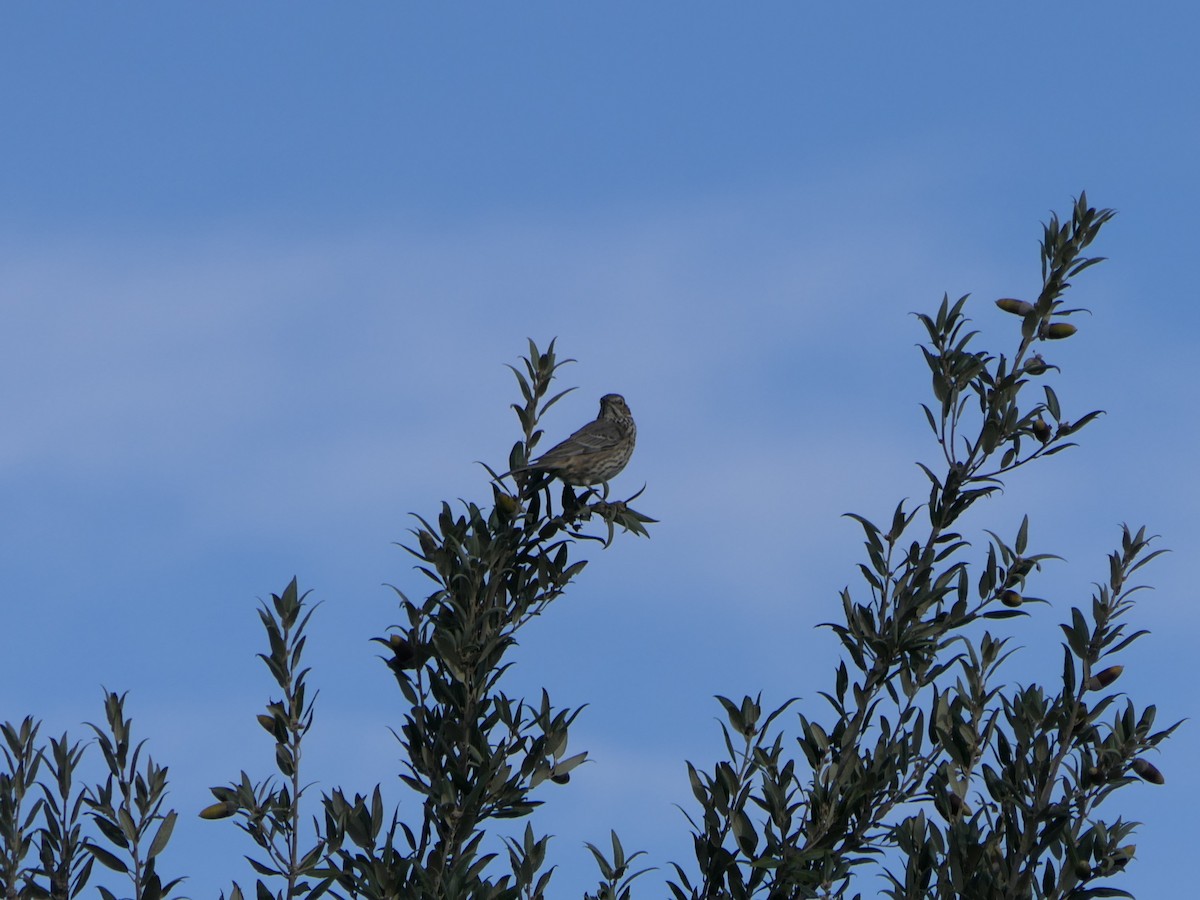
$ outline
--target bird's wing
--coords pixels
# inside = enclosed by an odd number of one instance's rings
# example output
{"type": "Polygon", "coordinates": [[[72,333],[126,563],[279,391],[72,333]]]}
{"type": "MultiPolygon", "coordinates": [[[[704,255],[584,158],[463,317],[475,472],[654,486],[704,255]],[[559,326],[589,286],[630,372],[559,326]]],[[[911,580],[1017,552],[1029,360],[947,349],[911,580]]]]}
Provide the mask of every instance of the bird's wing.
{"type": "Polygon", "coordinates": [[[538,463],[550,462],[566,457],[586,453],[598,452],[610,449],[621,441],[621,430],[614,422],[597,420],[589,423],[565,440],[549,450],[539,458],[538,463]]]}

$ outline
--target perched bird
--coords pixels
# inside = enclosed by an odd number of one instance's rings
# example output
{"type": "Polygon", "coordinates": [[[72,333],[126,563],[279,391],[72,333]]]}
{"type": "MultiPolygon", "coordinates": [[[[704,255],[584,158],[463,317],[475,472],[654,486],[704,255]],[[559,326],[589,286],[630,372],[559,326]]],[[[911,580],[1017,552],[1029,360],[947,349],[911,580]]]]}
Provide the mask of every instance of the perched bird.
{"type": "Polygon", "coordinates": [[[588,486],[607,482],[623,470],[632,455],[636,438],[636,426],[624,398],[616,394],[607,394],[600,399],[600,408],[597,418],[583,427],[527,465],[514,469],[512,473],[527,472],[544,472],[572,486],[588,486]]]}

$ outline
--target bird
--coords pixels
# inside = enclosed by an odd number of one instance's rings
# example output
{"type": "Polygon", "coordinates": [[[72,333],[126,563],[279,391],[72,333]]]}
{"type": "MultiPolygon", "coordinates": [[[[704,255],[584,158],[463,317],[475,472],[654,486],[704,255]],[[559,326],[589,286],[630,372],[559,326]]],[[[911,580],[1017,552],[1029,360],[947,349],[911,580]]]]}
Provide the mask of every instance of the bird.
{"type": "Polygon", "coordinates": [[[625,468],[632,454],[636,439],[636,426],[624,397],[617,394],[607,394],[600,398],[600,408],[596,419],[590,422],[528,464],[512,470],[511,474],[527,472],[543,472],[571,486],[590,486],[608,482],[625,468]]]}

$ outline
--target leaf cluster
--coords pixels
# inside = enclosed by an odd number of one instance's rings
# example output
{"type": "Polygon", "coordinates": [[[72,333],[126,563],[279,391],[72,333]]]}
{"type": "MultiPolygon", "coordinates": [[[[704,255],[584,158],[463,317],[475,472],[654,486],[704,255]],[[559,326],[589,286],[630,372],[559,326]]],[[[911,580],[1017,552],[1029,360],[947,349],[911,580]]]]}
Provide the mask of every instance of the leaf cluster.
{"type": "MultiPolygon", "coordinates": [[[[176,878],[164,882],[158,873],[158,860],[171,838],[178,813],[166,807],[167,769],[143,754],[145,741],[133,743],[132,722],[124,713],[125,694],[104,693],[105,724],[89,724],[107,770],[103,782],[81,786],[76,778],[88,745],[70,740],[67,733],[45,745],[38,741],[39,722],[27,716],[18,727],[8,722],[1,724],[5,770],[0,775],[0,894],[6,897],[66,899],[82,895],[92,876],[94,862],[127,877],[136,900],[167,900],[184,879],[176,878]],[[36,862],[26,860],[35,845],[38,851],[36,862]]],[[[115,900],[117,895],[108,887],[97,885],[94,890],[105,900],[115,900]]]]}
{"type": "MultiPolygon", "coordinates": [[[[239,827],[253,840],[261,855],[246,858],[259,877],[255,892],[257,899],[323,896],[335,879],[324,870],[343,833],[335,824],[314,822],[311,847],[304,848],[301,801],[307,787],[301,780],[302,744],[313,725],[315,696],[310,699],[307,692],[308,669],[302,662],[307,639],[306,629],[317,606],[306,606],[307,593],[300,593],[295,577],[280,594],[271,594],[271,603],[260,606],[259,616],[267,638],[268,652],[258,654],[276,682],[282,696],[270,699],[256,720],[274,741],[274,762],[277,775],[255,783],[244,770],[236,782],[210,789],[216,801],[200,813],[206,819],[235,818],[239,827]],[[263,878],[283,881],[283,887],[273,892],[263,878]]],[[[241,900],[242,890],[236,883],[231,890],[231,900],[241,900]]]]}
{"type": "Polygon", "coordinates": [[[1094,896],[1117,889],[1099,885],[1132,857],[1131,822],[1100,820],[1096,808],[1113,790],[1140,778],[1153,783],[1162,776],[1143,756],[1173,730],[1153,732],[1154,707],[1140,711],[1129,701],[1114,715],[1115,695],[1104,694],[1121,667],[1097,668],[1143,632],[1124,636],[1122,619],[1132,609],[1128,577],[1155,556],[1143,531],[1123,530],[1121,549],[1110,558],[1110,582],[1065,625],[1062,685],[1005,686],[998,675],[1010,653],[1007,636],[990,631],[998,620],[1021,620],[1038,600],[1025,596],[1026,585],[1054,555],[1030,550],[1028,517],[1010,542],[987,530],[987,558],[977,564],[959,523],[974,504],[1003,487],[1005,475],[1074,445],[1069,439],[1100,414],[1092,411],[1069,421],[1046,378],[1058,369],[1033,348],[1074,335],[1062,297],[1073,277],[1101,260],[1082,256],[1113,212],[1091,208],[1081,193],[1068,222],[1052,216],[1041,243],[1043,284],[1034,303],[1005,298],[997,306],[1022,318],[1015,349],[1006,355],[973,348],[978,335],[963,312],[968,298],[944,299],[935,315],[917,315],[929,339],[921,349],[931,374],[934,403],[922,405],[942,459],[919,465],[931,485],[927,502],[912,510],[898,503],[886,529],[852,513],[865,534],[864,589],[842,591],[843,621],[827,623],[845,651],[830,691],[820,692],[830,712],[821,718],[799,715],[794,753],[773,722],[792,700],[758,723],[760,698],[724,699],[726,757],[708,774],[688,767],[700,815],[692,817],[695,868],[676,865],[675,897],[839,897],[852,891],[858,868],[884,873],[890,897],[1094,896]],[[1041,396],[1026,398],[1036,381],[1041,396]]]}

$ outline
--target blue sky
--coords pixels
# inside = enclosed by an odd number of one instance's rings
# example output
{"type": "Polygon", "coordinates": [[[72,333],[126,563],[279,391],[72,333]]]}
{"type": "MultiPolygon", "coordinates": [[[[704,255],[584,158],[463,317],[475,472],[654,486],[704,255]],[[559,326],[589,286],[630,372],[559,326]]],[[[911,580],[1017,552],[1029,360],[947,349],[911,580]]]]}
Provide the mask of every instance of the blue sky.
{"type": "MultiPolygon", "coordinates": [[[[101,718],[101,686],[128,691],[135,726],[173,776],[171,800],[185,814],[162,867],[188,876],[191,896],[211,897],[234,876],[250,884],[236,829],[194,819],[214,784],[269,773],[272,749],[253,718],[270,692],[254,605],[295,576],[323,602],[308,646],[321,695],[309,771],[322,788],[395,785],[398,693],[367,641],[398,617],[387,581],[418,595],[425,585],[393,543],[443,499],[489,497],[478,458],[500,465],[517,433],[508,371],[531,337],[579,360],[564,373],[579,389],[546,422],[553,438],[591,418],[601,393],[623,392],[640,423],[639,450],[615,490],[647,489],[639,507],[662,521],[650,541],[621,539],[522,640],[513,685],[587,708],[571,740],[596,760],[548,801],[538,827],[555,834],[556,894],[579,896],[595,877],[582,842],[604,842],[611,827],[661,869],[642,881],[641,895],[658,897],[667,863],[688,860],[686,759],[706,763],[720,748],[713,694],[802,697],[811,712],[837,658],[834,637],[814,626],[837,615],[839,588],[855,584],[860,532],[841,513],[885,519],[899,499],[926,493],[915,462],[935,451],[918,407],[928,383],[912,312],[971,291],[976,324],[999,347],[1014,326],[990,301],[1037,291],[1039,222],[1085,188],[1094,203],[1120,209],[1098,244],[1110,261],[1078,280],[1079,337],[1054,348],[1066,407],[1107,410],[1075,449],[1018,478],[965,526],[1013,532],[1029,510],[1035,546],[1067,557],[1038,587],[1053,603],[1020,628],[1013,681],[1055,676],[1055,622],[1087,598],[1124,521],[1147,525],[1173,551],[1150,569],[1137,622],[1154,633],[1127,651],[1121,687],[1169,721],[1194,715],[1196,477],[1194,244],[1200,150],[1196,10],[1179,2],[1150,13],[1124,4],[960,6],[656,3],[478,5],[286,3],[12,4],[0,10],[0,362],[5,428],[0,439],[0,592],[7,638],[0,662],[0,717],[42,716],[49,735],[101,718]]],[[[1156,897],[1189,880],[1199,745],[1188,723],[1158,759],[1169,787],[1127,789],[1120,812],[1142,822],[1137,863],[1119,886],[1156,897]]]]}

